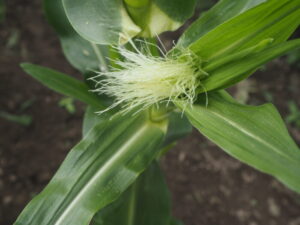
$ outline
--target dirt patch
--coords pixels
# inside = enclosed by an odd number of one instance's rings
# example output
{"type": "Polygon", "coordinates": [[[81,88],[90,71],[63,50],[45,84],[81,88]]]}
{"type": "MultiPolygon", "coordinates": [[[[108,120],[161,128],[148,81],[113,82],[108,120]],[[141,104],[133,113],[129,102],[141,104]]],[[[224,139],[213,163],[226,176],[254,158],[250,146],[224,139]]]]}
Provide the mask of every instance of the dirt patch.
{"type": "MultiPolygon", "coordinates": [[[[50,67],[74,76],[81,77],[66,61],[61,52],[58,39],[43,17],[41,3],[37,0],[7,0],[8,13],[5,24],[0,26],[0,81],[0,110],[17,115],[25,114],[33,117],[33,122],[27,128],[0,118],[0,225],[11,225],[27,202],[47,184],[69,150],[81,137],[81,123],[84,105],[76,104],[77,113],[71,114],[57,105],[61,96],[49,90],[25,74],[19,67],[19,63],[26,61],[50,67]],[[28,101],[32,103],[22,111],[22,104],[28,101]]],[[[191,135],[180,141],[176,147],[166,155],[162,163],[173,198],[174,215],[188,225],[300,225],[300,197],[269,176],[258,172],[230,157],[196,131],[191,135]]],[[[300,72],[292,68],[283,60],[277,60],[267,65],[264,71],[257,72],[252,78],[247,98],[250,104],[261,104],[271,99],[285,117],[289,112],[287,101],[293,99],[296,104],[300,106],[300,72]]],[[[294,126],[290,126],[290,131],[300,144],[300,129],[294,126]]]]}
{"type": "Polygon", "coordinates": [[[80,139],[81,121],[83,110],[82,104],[77,104],[77,111],[73,116],[57,105],[62,97],[46,88],[23,72],[18,65],[22,62],[30,62],[51,67],[69,74],[77,74],[75,70],[71,68],[62,55],[57,37],[47,23],[42,14],[40,1],[25,1],[7,1],[8,12],[5,23],[0,28],[0,94],[0,110],[17,115],[27,114],[33,118],[32,124],[27,127],[0,118],[0,131],[1,135],[0,142],[0,225],[11,225],[27,202],[46,185],[64,158],[69,149],[80,139]],[[22,111],[22,106],[25,102],[29,103],[28,107],[22,111]]]}

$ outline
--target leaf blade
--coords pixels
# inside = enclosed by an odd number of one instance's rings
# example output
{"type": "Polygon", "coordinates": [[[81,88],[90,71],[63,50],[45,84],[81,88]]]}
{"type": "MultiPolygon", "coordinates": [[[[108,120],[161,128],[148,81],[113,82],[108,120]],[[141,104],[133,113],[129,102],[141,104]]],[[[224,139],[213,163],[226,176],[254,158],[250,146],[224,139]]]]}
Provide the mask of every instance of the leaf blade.
{"type": "Polygon", "coordinates": [[[169,193],[161,171],[157,162],[154,162],[119,199],[98,213],[94,218],[93,225],[141,225],[139,224],[150,225],[154,224],[159,225],[166,225],[170,219],[171,210],[169,193]]]}
{"type": "Polygon", "coordinates": [[[65,56],[72,66],[79,70],[83,73],[88,71],[97,70],[101,67],[107,68],[107,63],[105,58],[108,54],[108,47],[101,45],[96,45],[84,39],[74,30],[69,21],[66,15],[62,4],[62,0],[44,0],[44,10],[48,21],[56,31],[60,39],[61,45],[65,56]]]}
{"type": "Polygon", "coordinates": [[[170,1],[166,0],[153,0],[154,4],[155,4],[172,19],[179,22],[183,23],[189,18],[193,15],[195,7],[196,7],[196,0],[189,0],[182,2],[184,1],[178,0],[173,0],[171,4],[170,5],[170,1]]]}
{"type": "Polygon", "coordinates": [[[178,42],[178,46],[187,47],[207,33],[212,30],[219,25],[232,18],[266,1],[267,0],[242,0],[238,1],[226,0],[222,0],[217,3],[213,8],[206,12],[187,29],[180,38],[178,42]]]}
{"type": "Polygon", "coordinates": [[[141,114],[137,116],[117,117],[109,121],[102,122],[91,130],[79,144],[74,147],[54,177],[46,188],[36,197],[28,205],[15,223],[15,225],[35,224],[62,225],[68,224],[77,225],[88,224],[94,214],[99,210],[117,198],[137,177],[157,154],[156,149],[161,142],[164,136],[166,128],[165,122],[157,124],[150,122],[145,114],[141,114]]]}
{"type": "Polygon", "coordinates": [[[192,124],[203,134],[232,156],[250,165],[263,172],[270,174],[278,179],[295,191],[300,192],[300,150],[289,135],[287,130],[279,114],[271,104],[259,106],[247,106],[236,103],[231,97],[223,92],[209,94],[209,104],[207,108],[201,103],[194,105],[193,109],[189,109],[185,112],[192,124]]]}
{"type": "Polygon", "coordinates": [[[21,66],[24,71],[31,76],[39,81],[46,86],[53,90],[57,92],[77,99],[81,101],[94,106],[99,109],[103,109],[105,106],[101,104],[101,99],[94,94],[89,91],[89,87],[82,82],[64,74],[45,67],[43,67],[28,63],[22,63],[21,66]]]}
{"type": "MultiPolygon", "coordinates": [[[[285,54],[292,50],[300,48],[300,38],[295,40],[289,41],[267,47],[257,52],[253,52],[243,57],[240,53],[235,54],[236,59],[231,60],[228,62],[215,68],[208,68],[215,62],[213,61],[207,64],[203,69],[210,75],[202,81],[203,85],[206,89],[202,91],[209,91],[221,89],[229,87],[248,77],[256,70],[263,65],[269,61],[285,54]]],[[[231,58],[231,55],[227,56],[231,58]]]]}
{"type": "Polygon", "coordinates": [[[133,37],[140,32],[140,28],[134,24],[124,8],[122,0],[88,0],[84,1],[78,0],[62,0],[65,11],[70,22],[75,30],[85,39],[93,43],[106,45],[107,44],[117,44],[123,41],[128,38],[133,37]]]}
{"type": "Polygon", "coordinates": [[[227,21],[203,36],[188,47],[201,57],[205,61],[220,57],[226,56],[226,55],[238,52],[254,45],[265,39],[270,38],[274,38],[274,44],[280,43],[286,40],[294,31],[298,27],[300,23],[298,19],[300,15],[300,0],[286,0],[280,1],[274,0],[270,0],[261,4],[227,21]]]}

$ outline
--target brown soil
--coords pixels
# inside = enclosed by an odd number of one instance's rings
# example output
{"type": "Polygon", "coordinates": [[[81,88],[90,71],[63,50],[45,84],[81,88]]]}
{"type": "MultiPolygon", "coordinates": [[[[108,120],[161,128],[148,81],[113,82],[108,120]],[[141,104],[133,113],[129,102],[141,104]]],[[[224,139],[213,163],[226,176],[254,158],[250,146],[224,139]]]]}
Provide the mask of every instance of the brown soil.
{"type": "MultiPolygon", "coordinates": [[[[57,37],[45,20],[41,10],[42,6],[39,0],[7,0],[8,13],[5,23],[0,26],[0,110],[15,114],[27,114],[33,116],[33,122],[28,128],[0,118],[0,225],[11,225],[19,213],[29,200],[45,186],[60,164],[69,150],[81,137],[81,123],[84,106],[77,102],[75,115],[58,106],[61,96],[49,90],[25,74],[19,67],[19,63],[26,61],[50,67],[74,76],[81,77],[67,62],[62,55],[57,37]],[[21,105],[28,100],[34,101],[25,111],[20,112],[21,105]],[[18,36],[17,41],[10,43],[13,35],[18,36]]],[[[289,190],[271,177],[258,172],[230,157],[196,131],[182,140],[175,148],[167,154],[162,163],[173,198],[174,215],[180,219],[187,225],[300,225],[300,196],[289,190]]],[[[235,92],[239,94],[247,89],[250,94],[248,101],[253,104],[265,103],[268,96],[273,98],[273,103],[277,106],[284,117],[288,114],[287,101],[292,99],[300,106],[300,72],[290,66],[283,60],[276,60],[268,65],[264,71],[257,72],[248,82],[236,88],[235,92]]],[[[300,128],[290,126],[290,132],[300,144],[300,128]]]]}

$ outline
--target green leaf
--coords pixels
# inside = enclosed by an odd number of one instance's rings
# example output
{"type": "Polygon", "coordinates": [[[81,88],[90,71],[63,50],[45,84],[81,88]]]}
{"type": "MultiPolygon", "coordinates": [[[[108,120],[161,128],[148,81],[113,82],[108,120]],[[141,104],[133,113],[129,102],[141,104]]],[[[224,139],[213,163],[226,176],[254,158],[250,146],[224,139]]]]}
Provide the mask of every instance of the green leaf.
{"type": "Polygon", "coordinates": [[[120,198],[102,210],[94,217],[92,225],[157,225],[167,225],[170,219],[171,209],[169,192],[162,173],[157,162],[154,162],[120,198]]]}
{"type": "Polygon", "coordinates": [[[188,47],[201,57],[203,61],[208,61],[212,59],[219,58],[235,53],[256,45],[262,41],[269,38],[274,39],[274,45],[285,41],[294,31],[300,23],[299,16],[300,18],[300,0],[270,0],[265,3],[263,3],[237,16],[232,19],[227,21],[206,34],[188,47]]]}
{"type": "Polygon", "coordinates": [[[74,99],[70,97],[63,97],[58,103],[59,106],[66,109],[68,113],[73,114],[76,112],[76,108],[74,103],[74,99]]]}
{"type": "Polygon", "coordinates": [[[95,107],[98,109],[103,109],[105,106],[101,104],[101,98],[94,94],[90,92],[88,86],[82,82],[78,80],[59,72],[43,67],[27,63],[24,63],[20,65],[24,71],[39,81],[46,86],[55,91],[62,94],[79,100],[95,107]]]}
{"type": "Polygon", "coordinates": [[[237,1],[229,0],[221,0],[211,9],[207,12],[203,13],[201,17],[197,20],[183,33],[178,42],[178,46],[187,47],[194,42],[207,33],[226,21],[266,1],[268,0],[241,0],[237,1]]]}
{"type": "Polygon", "coordinates": [[[100,44],[115,44],[122,43],[126,42],[129,38],[133,37],[141,31],[139,27],[134,24],[124,8],[122,0],[84,0],[86,1],[78,0],[62,0],[68,18],[74,29],[83,37],[89,41],[93,43],[100,44]]]}
{"type": "Polygon", "coordinates": [[[95,125],[100,125],[98,124],[103,123],[110,119],[113,115],[115,111],[116,110],[111,110],[108,112],[100,114],[100,115],[97,113],[99,109],[93,107],[89,105],[86,109],[84,116],[82,130],[82,134],[83,138],[95,125]]]}
{"type": "Polygon", "coordinates": [[[84,116],[82,130],[82,135],[84,138],[87,134],[95,125],[101,123],[99,122],[104,122],[106,121],[102,119],[102,116],[96,114],[97,111],[98,110],[90,106],[88,106],[85,111],[84,116]]]}
{"type": "Polygon", "coordinates": [[[225,92],[214,93],[210,92],[208,96],[208,107],[205,106],[205,99],[203,98],[192,107],[185,110],[185,113],[193,125],[202,133],[229,154],[261,171],[272,175],[294,190],[300,193],[300,150],[290,136],[278,112],[272,104],[267,104],[260,106],[248,106],[239,104],[225,92]]]}
{"type": "Polygon", "coordinates": [[[153,0],[154,4],[155,4],[165,13],[172,19],[175,21],[182,23],[183,23],[192,16],[193,16],[194,11],[196,6],[197,0],[184,0],[186,1],[178,0],[172,0],[172,2],[171,2],[168,0],[153,0]]]}
{"type": "Polygon", "coordinates": [[[159,34],[165,31],[172,31],[178,29],[182,24],[182,22],[177,21],[173,19],[161,9],[157,5],[154,1],[125,0],[126,8],[130,16],[136,24],[140,27],[141,31],[137,35],[137,36],[146,38],[150,38],[155,37],[159,34]],[[144,2],[144,4],[140,3],[144,2]]]}
{"type": "Polygon", "coordinates": [[[99,71],[106,70],[108,66],[107,58],[109,54],[108,51],[108,47],[101,45],[94,44],[87,41],[75,33],[73,36],[61,37],[61,44],[63,51],[65,55],[68,60],[72,65],[74,67],[82,72],[93,71],[99,71]]]}
{"type": "Polygon", "coordinates": [[[202,83],[205,88],[202,92],[207,91],[226,88],[235,84],[251,75],[254,71],[267,62],[271,60],[287,53],[292,50],[296,49],[300,47],[300,38],[295,40],[286,42],[275,45],[267,46],[269,45],[264,46],[259,44],[250,48],[244,50],[238,53],[227,56],[218,60],[214,60],[210,62],[203,68],[209,75],[207,78],[202,81],[202,83]]]}
{"type": "Polygon", "coordinates": [[[30,202],[21,214],[14,225],[30,225],[34,224],[63,225],[69,224],[76,225],[87,225],[90,221],[96,212],[118,198],[134,181],[138,176],[149,164],[155,158],[166,131],[166,121],[163,121],[155,123],[150,121],[146,112],[135,116],[128,114],[126,116],[116,115],[111,119],[96,125],[70,152],[56,174],[43,191],[30,202]]]}
{"type": "Polygon", "coordinates": [[[32,116],[28,115],[16,115],[12,114],[2,111],[0,111],[0,117],[9,121],[19,124],[23,126],[28,126],[32,123],[33,119],[32,116]]]}
{"type": "Polygon", "coordinates": [[[66,15],[62,4],[62,0],[44,0],[44,7],[47,18],[49,22],[57,32],[59,36],[62,48],[65,55],[68,60],[74,67],[82,72],[82,73],[93,70],[99,70],[99,67],[106,70],[107,64],[105,57],[109,56],[108,55],[108,47],[101,45],[97,45],[90,42],[82,38],[73,28],[69,22],[66,15]]]}

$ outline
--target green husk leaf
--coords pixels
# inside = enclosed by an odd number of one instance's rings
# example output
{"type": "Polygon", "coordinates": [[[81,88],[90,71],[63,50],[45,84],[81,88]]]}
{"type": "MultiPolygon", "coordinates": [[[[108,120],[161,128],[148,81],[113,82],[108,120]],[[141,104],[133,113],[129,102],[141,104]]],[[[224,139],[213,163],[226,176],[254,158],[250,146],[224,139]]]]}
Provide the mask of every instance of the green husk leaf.
{"type": "Polygon", "coordinates": [[[270,38],[274,39],[273,43],[274,45],[285,41],[293,33],[300,23],[299,16],[300,18],[300,0],[284,0],[280,1],[276,0],[268,0],[268,1],[257,6],[229,20],[212,30],[190,45],[189,48],[201,57],[202,61],[209,61],[213,59],[225,57],[230,54],[234,54],[251,47],[264,40],[270,38]]]}
{"type": "Polygon", "coordinates": [[[208,11],[203,13],[200,18],[195,21],[182,35],[178,41],[178,46],[187,47],[207,33],[226,21],[262,3],[268,0],[241,0],[237,1],[227,0],[220,0],[215,6],[208,11]]]}
{"type": "Polygon", "coordinates": [[[193,15],[194,11],[196,6],[197,0],[184,0],[186,1],[178,0],[172,0],[172,2],[171,2],[168,0],[153,0],[154,4],[155,4],[165,13],[172,19],[178,22],[179,22],[183,23],[193,15]]]}
{"type": "Polygon", "coordinates": [[[214,90],[219,89],[223,89],[229,87],[246,78],[252,74],[256,70],[261,66],[270,61],[274,59],[300,47],[300,39],[298,39],[274,45],[273,45],[271,41],[268,45],[268,38],[257,45],[244,50],[238,53],[233,54],[218,60],[214,60],[206,64],[203,69],[210,75],[202,81],[205,91],[203,88],[202,92],[214,90]]]}

